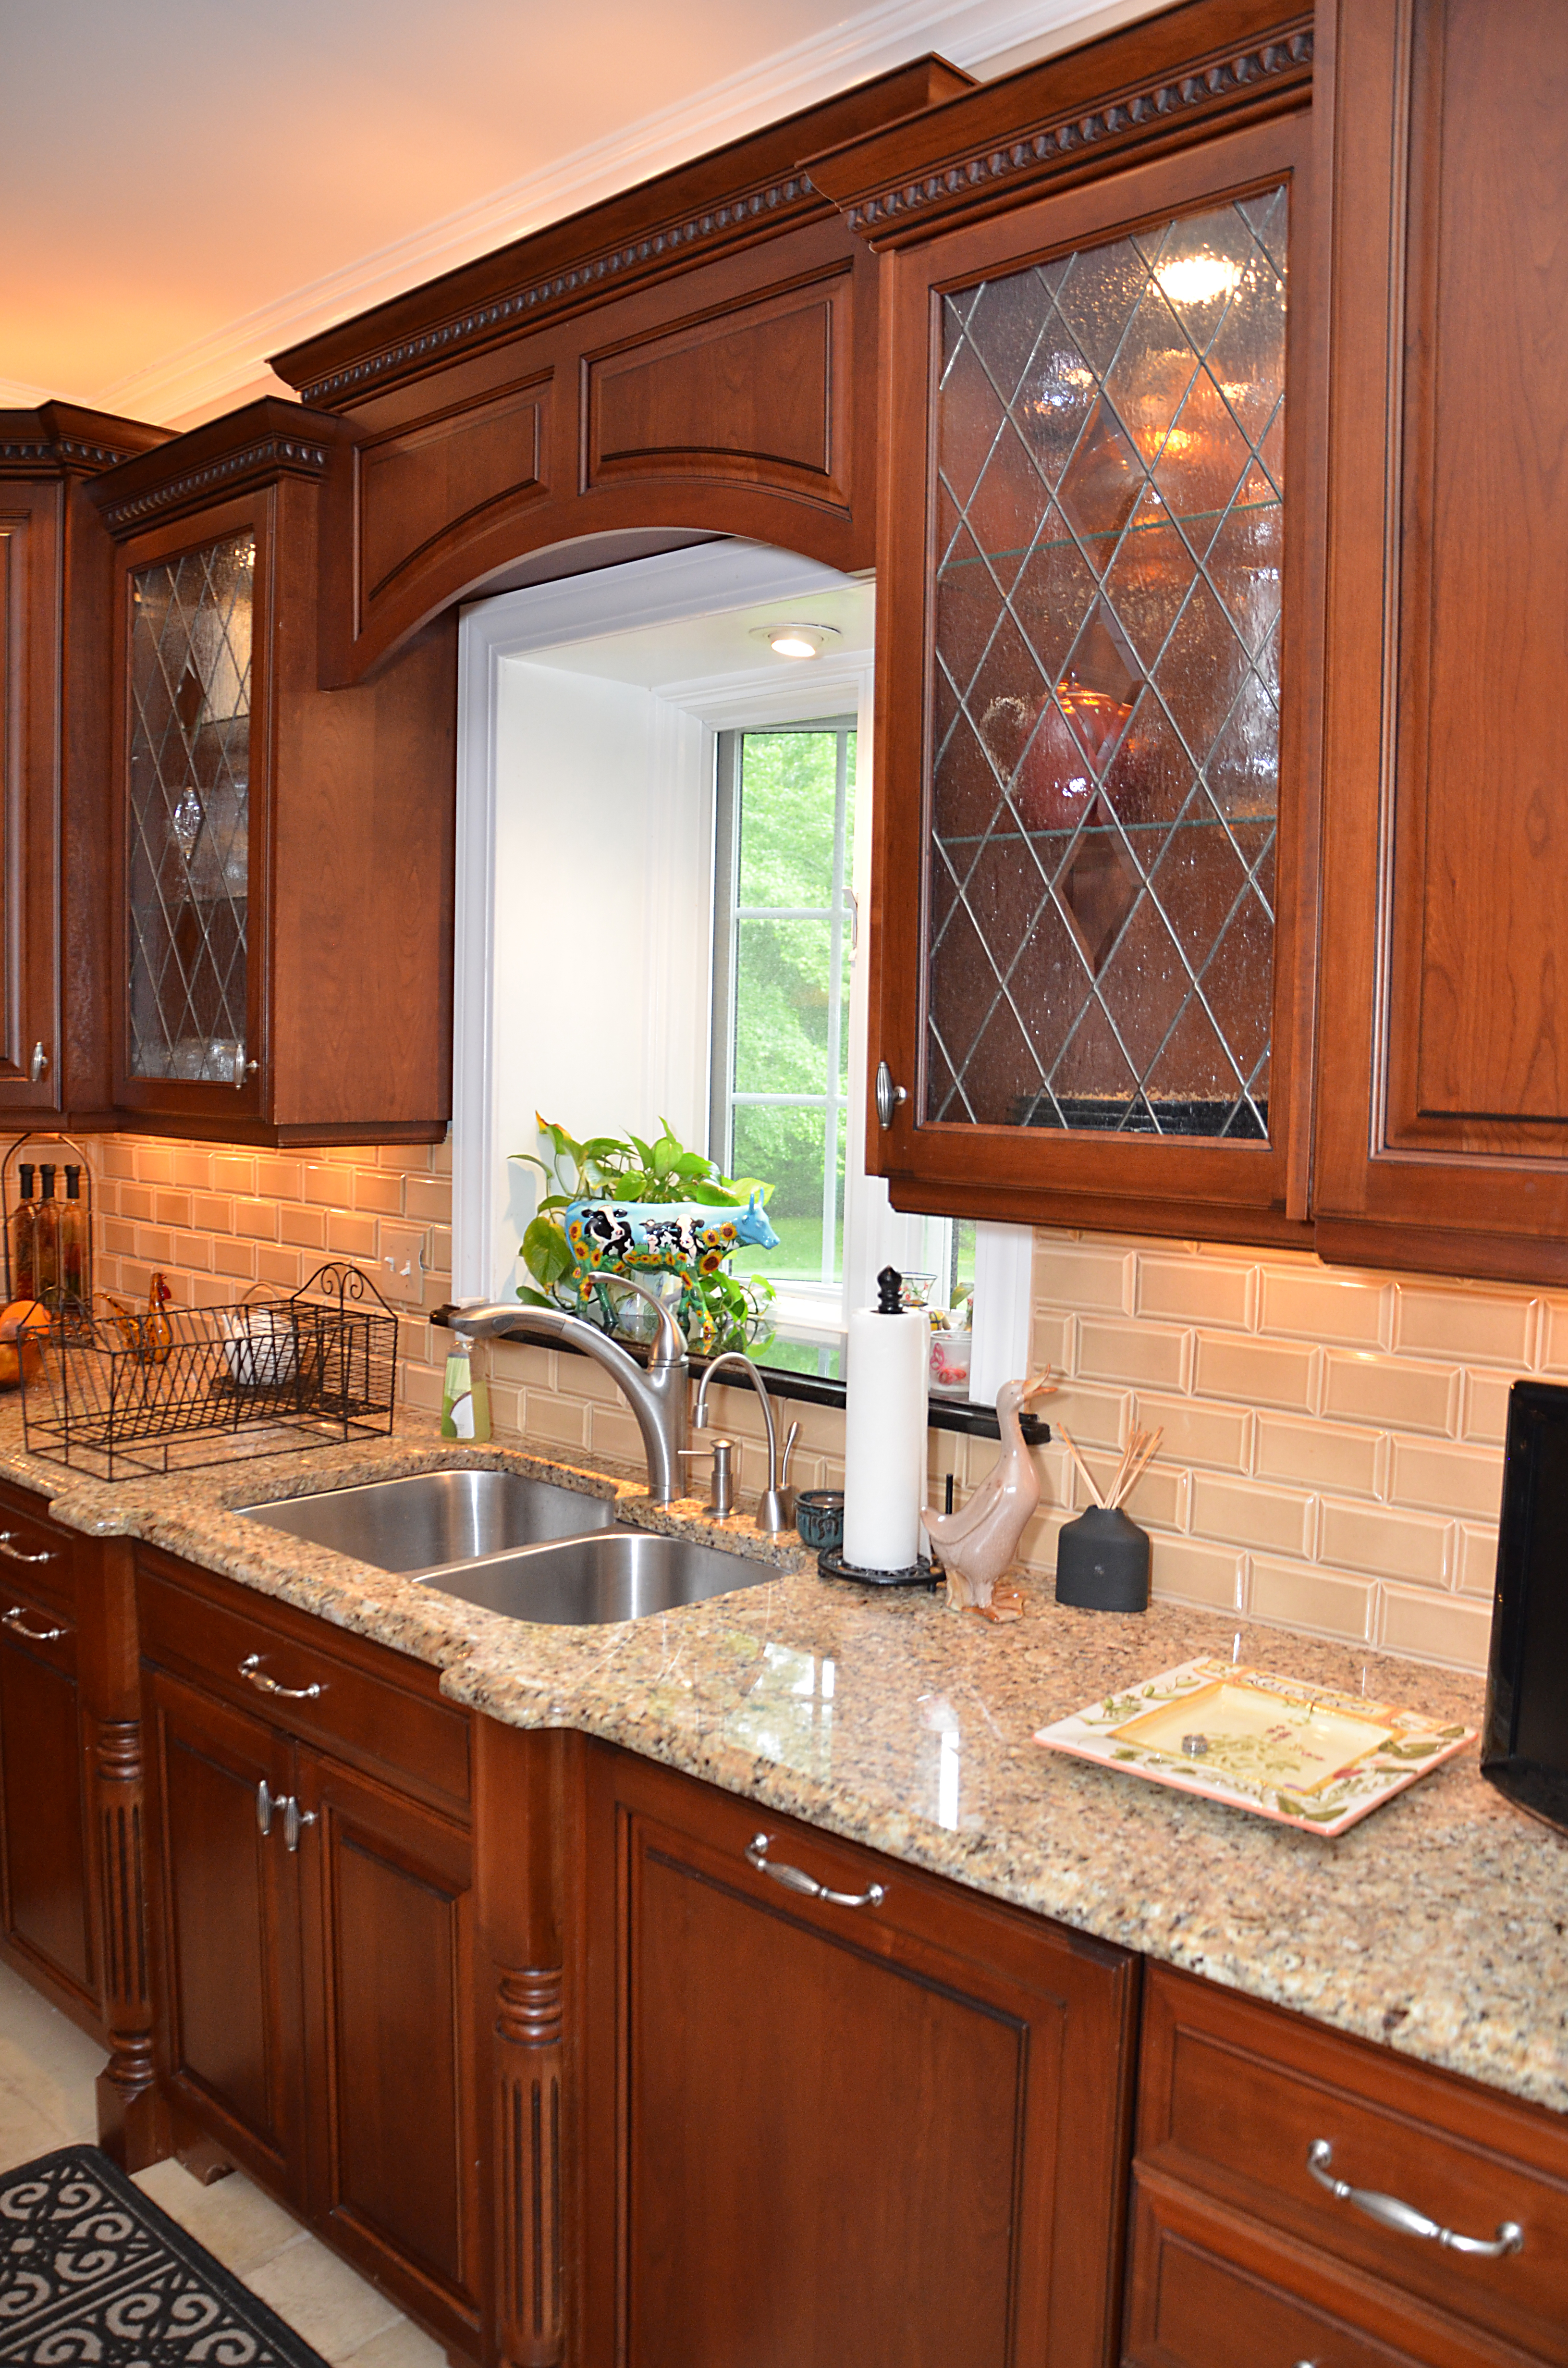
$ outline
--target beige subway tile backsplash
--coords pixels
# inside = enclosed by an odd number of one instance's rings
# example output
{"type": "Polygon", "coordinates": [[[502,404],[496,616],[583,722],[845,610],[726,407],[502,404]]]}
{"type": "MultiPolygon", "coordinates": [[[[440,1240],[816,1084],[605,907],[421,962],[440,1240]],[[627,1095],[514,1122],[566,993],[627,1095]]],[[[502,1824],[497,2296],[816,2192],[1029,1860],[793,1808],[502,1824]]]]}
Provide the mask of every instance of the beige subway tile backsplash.
{"type": "Polygon", "coordinates": [[[1371,1582],[1312,1568],[1299,1562],[1254,1557],[1247,1611],[1256,1620],[1360,1643],[1369,1641],[1377,1603],[1377,1588],[1371,1582]]]}
{"type": "MultiPolygon", "coordinates": [[[[1155,1595],[1479,1670],[1485,1665],[1508,1386],[1521,1372],[1568,1373],[1568,1303],[1520,1286],[1449,1283],[1325,1266],[1310,1255],[1056,1231],[1036,1234],[1031,1354],[1055,1367],[1062,1387],[1044,1409],[1058,1439],[1037,1455],[1042,1501],[1024,1537],[1025,1564],[1048,1583],[1061,1528],[1088,1499],[1060,1436],[1070,1429],[1103,1488],[1135,1427],[1164,1434],[1129,1508],[1151,1531],[1155,1595]]],[[[356,1146],[294,1158],[244,1149],[107,1137],[97,1148],[100,1279],[105,1288],[140,1297],[158,1265],[183,1304],[222,1306],[253,1285],[292,1290],[328,1255],[351,1257],[376,1272],[382,1223],[423,1228],[426,1308],[450,1295],[450,1146],[356,1146]]],[[[608,1379],[585,1361],[518,1342],[485,1347],[495,1435],[638,1464],[637,1431],[608,1379]]],[[[447,1335],[403,1313],[399,1387],[405,1405],[438,1411],[447,1335]]],[[[842,1486],[843,1417],[834,1409],[798,1405],[800,1485],[842,1486]]],[[[937,1502],[950,1473],[960,1502],[996,1461],[993,1442],[935,1433],[929,1476],[937,1502]]],[[[749,1391],[715,1393],[719,1419],[741,1442],[748,1485],[759,1478],[760,1417],[749,1391]]]]}
{"type": "MultiPolygon", "coordinates": [[[[1519,1373],[1568,1369],[1568,1299],[1552,1300],[1524,1286],[1444,1281],[1328,1266],[1311,1255],[1055,1233],[1037,1236],[1035,1336],[1062,1342],[1064,1385],[1051,1412],[1080,1433],[1085,1395],[1127,1378],[1131,1396],[1111,1450],[1134,1428],[1161,1428],[1159,1491],[1139,1510],[1152,1536],[1155,1593],[1244,1611],[1251,1618],[1480,1669],[1484,1668],[1508,1389],[1519,1373]],[[1173,1372],[1176,1339],[1190,1340],[1183,1379],[1142,1382],[1139,1372],[1173,1372]]],[[[1046,1570],[1062,1513],[1044,1507],[1029,1535],[1046,1570]]],[[[1050,1489],[1068,1510],[1083,1501],[1082,1483],[1062,1481],[1050,1489]]]]}
{"type": "Polygon", "coordinates": [[[1447,1355],[1468,1361],[1484,1360],[1522,1368],[1529,1363],[1539,1304],[1531,1297],[1462,1286],[1443,1290],[1406,1284],[1400,1286],[1397,1341],[1399,1349],[1417,1356],[1447,1355]]]}
{"type": "Polygon", "coordinates": [[[1490,1632],[1490,1606],[1413,1589],[1391,1586],[1381,1590],[1381,1615],[1375,1641],[1390,1651],[1482,1670],[1486,1667],[1490,1632]]]}
{"type": "Polygon", "coordinates": [[[1371,1286],[1357,1278],[1292,1266],[1282,1268],[1262,1268],[1260,1328],[1267,1335],[1301,1336],[1314,1341],[1344,1343],[1358,1348],[1376,1349],[1390,1345],[1394,1292],[1392,1285],[1371,1286]]]}
{"type": "Polygon", "coordinates": [[[1369,1354],[1352,1355],[1330,1353],[1325,1355],[1322,1413],[1359,1422],[1375,1422],[1391,1428],[1452,1435],[1457,1426],[1462,1376],[1459,1368],[1369,1354]]]}
{"type": "Polygon", "coordinates": [[[1313,1403],[1320,1356],[1317,1349],[1217,1333],[1198,1336],[1193,1388],[1201,1397],[1237,1400],[1252,1405],[1304,1409],[1313,1403]]]}
{"type": "Polygon", "coordinates": [[[1290,1490],[1225,1478],[1210,1473],[1194,1472],[1191,1483],[1191,1527],[1199,1535],[1233,1541],[1236,1544],[1301,1555],[1312,1551],[1315,1521],[1314,1498],[1290,1490]]]}
{"type": "Polygon", "coordinates": [[[1494,1516],[1500,1502],[1503,1467],[1502,1451],[1411,1438],[1397,1438],[1392,1441],[1390,1497],[1395,1504],[1425,1507],[1488,1519],[1494,1516]]]}
{"type": "Polygon", "coordinates": [[[1388,1442],[1384,1433],[1307,1417],[1297,1418],[1261,1411],[1256,1418],[1253,1472],[1261,1481],[1291,1484],[1378,1497],[1383,1494],[1388,1442]]]}

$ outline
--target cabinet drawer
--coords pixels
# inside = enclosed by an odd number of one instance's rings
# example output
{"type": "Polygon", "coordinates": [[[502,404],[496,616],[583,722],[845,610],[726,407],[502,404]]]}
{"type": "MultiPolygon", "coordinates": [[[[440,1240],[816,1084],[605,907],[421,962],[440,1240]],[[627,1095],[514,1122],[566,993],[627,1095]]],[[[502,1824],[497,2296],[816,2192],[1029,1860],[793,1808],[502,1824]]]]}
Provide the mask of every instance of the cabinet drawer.
{"type": "Polygon", "coordinates": [[[232,1582],[153,1554],[138,1556],[138,1597],[142,1654],[157,1664],[197,1678],[226,1698],[263,1715],[277,1728],[326,1747],[353,1764],[395,1774],[402,1782],[447,1808],[465,1808],[471,1793],[468,1714],[439,1701],[436,1671],[369,1641],[353,1639],[290,1607],[272,1604],[232,1582]]]}
{"type": "Polygon", "coordinates": [[[48,1517],[46,1500],[6,1486],[0,1486],[0,1622],[11,1605],[25,1602],[45,1605],[53,1614],[73,1616],[75,1609],[74,1533],[59,1528],[48,1517]]]}
{"type": "Polygon", "coordinates": [[[1530,2356],[1443,2318],[1380,2282],[1335,2264],[1152,2175],[1135,2181],[1124,2353],[1126,2368],[1523,2368],[1530,2356]]]}
{"type": "Polygon", "coordinates": [[[1162,1967],[1147,1983],[1138,2132],[1138,2163],[1200,2189],[1318,2249],[1553,2363],[1568,2363],[1568,2131],[1542,2111],[1162,1967]],[[1311,2150],[1322,2141],[1332,2148],[1331,2175],[1355,2188],[1393,2196],[1453,2233],[1489,2241],[1507,2221],[1524,2232],[1521,2249],[1496,2259],[1466,2254],[1381,2224],[1325,2189],[1308,2168],[1311,2150]]]}

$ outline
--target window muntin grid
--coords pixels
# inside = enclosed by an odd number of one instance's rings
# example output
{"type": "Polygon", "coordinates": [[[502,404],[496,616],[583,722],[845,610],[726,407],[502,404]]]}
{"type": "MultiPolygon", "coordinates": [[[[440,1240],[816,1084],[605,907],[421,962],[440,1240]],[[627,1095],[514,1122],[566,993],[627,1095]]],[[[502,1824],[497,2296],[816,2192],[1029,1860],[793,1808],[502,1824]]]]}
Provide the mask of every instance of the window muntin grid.
{"type": "Polygon", "coordinates": [[[244,1071],[246,1020],[251,675],[256,540],[241,533],[138,570],[131,577],[131,701],[128,828],[130,1073],[133,1077],[233,1083],[244,1071]]]}
{"type": "Polygon", "coordinates": [[[1288,195],[1283,186],[946,296],[937,413],[936,621],[927,856],[928,949],[926,1120],[1267,1140],[1277,817],[1288,195]]]}

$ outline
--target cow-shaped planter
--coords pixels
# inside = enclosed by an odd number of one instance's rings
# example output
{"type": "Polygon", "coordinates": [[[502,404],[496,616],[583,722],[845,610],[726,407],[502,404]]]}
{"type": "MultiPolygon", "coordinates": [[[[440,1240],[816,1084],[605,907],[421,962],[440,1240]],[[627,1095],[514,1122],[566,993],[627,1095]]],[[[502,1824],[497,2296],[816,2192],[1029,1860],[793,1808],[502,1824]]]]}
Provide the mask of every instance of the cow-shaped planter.
{"type": "MultiPolygon", "coordinates": [[[[697,1278],[713,1274],[728,1257],[743,1247],[771,1248],[779,1241],[768,1221],[757,1192],[744,1209],[688,1202],[623,1202],[603,1198],[574,1200],[562,1213],[563,1228],[575,1262],[572,1276],[580,1298],[586,1300],[596,1282],[623,1272],[674,1272],[684,1279],[683,1313],[697,1278]]],[[[706,1349],[715,1326],[705,1318],[702,1338],[692,1345],[706,1349]]]]}

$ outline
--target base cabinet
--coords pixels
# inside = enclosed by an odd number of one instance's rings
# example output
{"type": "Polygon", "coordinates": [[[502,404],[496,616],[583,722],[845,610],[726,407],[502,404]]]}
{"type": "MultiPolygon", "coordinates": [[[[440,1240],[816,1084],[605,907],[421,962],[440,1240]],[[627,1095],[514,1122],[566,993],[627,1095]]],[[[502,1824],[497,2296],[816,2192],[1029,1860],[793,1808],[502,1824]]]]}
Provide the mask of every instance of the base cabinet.
{"type": "Polygon", "coordinates": [[[88,1767],[78,1669],[78,1604],[71,1543],[41,1515],[20,1510],[21,1499],[8,1494],[0,1500],[0,1930],[6,1956],[77,2020],[97,2029],[99,2002],[89,1870],[92,1862],[88,1767]]]}
{"type": "Polygon", "coordinates": [[[249,1617],[239,1590],[189,1573],[202,1591],[187,1595],[165,1565],[142,1574],[145,1717],[161,2078],[176,2148],[198,2168],[235,2163],[253,2174],[460,2356],[478,2355],[481,2294],[471,1925],[472,1846],[466,1820],[416,1794],[445,1793],[466,1745],[466,1720],[435,1702],[435,1674],[371,1645],[348,1659],[320,1646],[301,1617],[249,1617]],[[267,1707],[251,1710],[233,1697],[261,1680],[267,1707]],[[416,1740],[429,1719],[437,1747],[421,1760],[416,1740]],[[338,1752],[313,1739],[336,1725],[338,1752]],[[387,1761],[406,1759],[400,1784],[387,1761]]]}
{"type": "Polygon", "coordinates": [[[1043,1924],[624,1755],[603,1753],[590,1766],[590,1956],[598,1989],[588,2009],[597,2044],[587,2089],[588,2258],[599,2264],[584,2294],[585,2359],[649,2368],[937,2368],[960,2359],[971,2368],[1082,2368],[1113,2360],[1136,1964],[1123,1952],[1043,1924]],[[618,2208],[609,2166],[623,2169],[618,2208]],[[603,2049],[614,2031],[613,2078],[603,2049]]]}
{"type": "Polygon", "coordinates": [[[1145,1983],[1126,2357],[1130,2368],[1224,2368],[1267,2359],[1312,2359],[1324,2368],[1561,2368],[1568,2360],[1568,2133],[1560,2117],[1190,1976],[1153,1967],[1145,1983]],[[1400,2226],[1332,2190],[1335,2180],[1380,2203],[1392,2195],[1428,2226],[1400,2226]]]}

